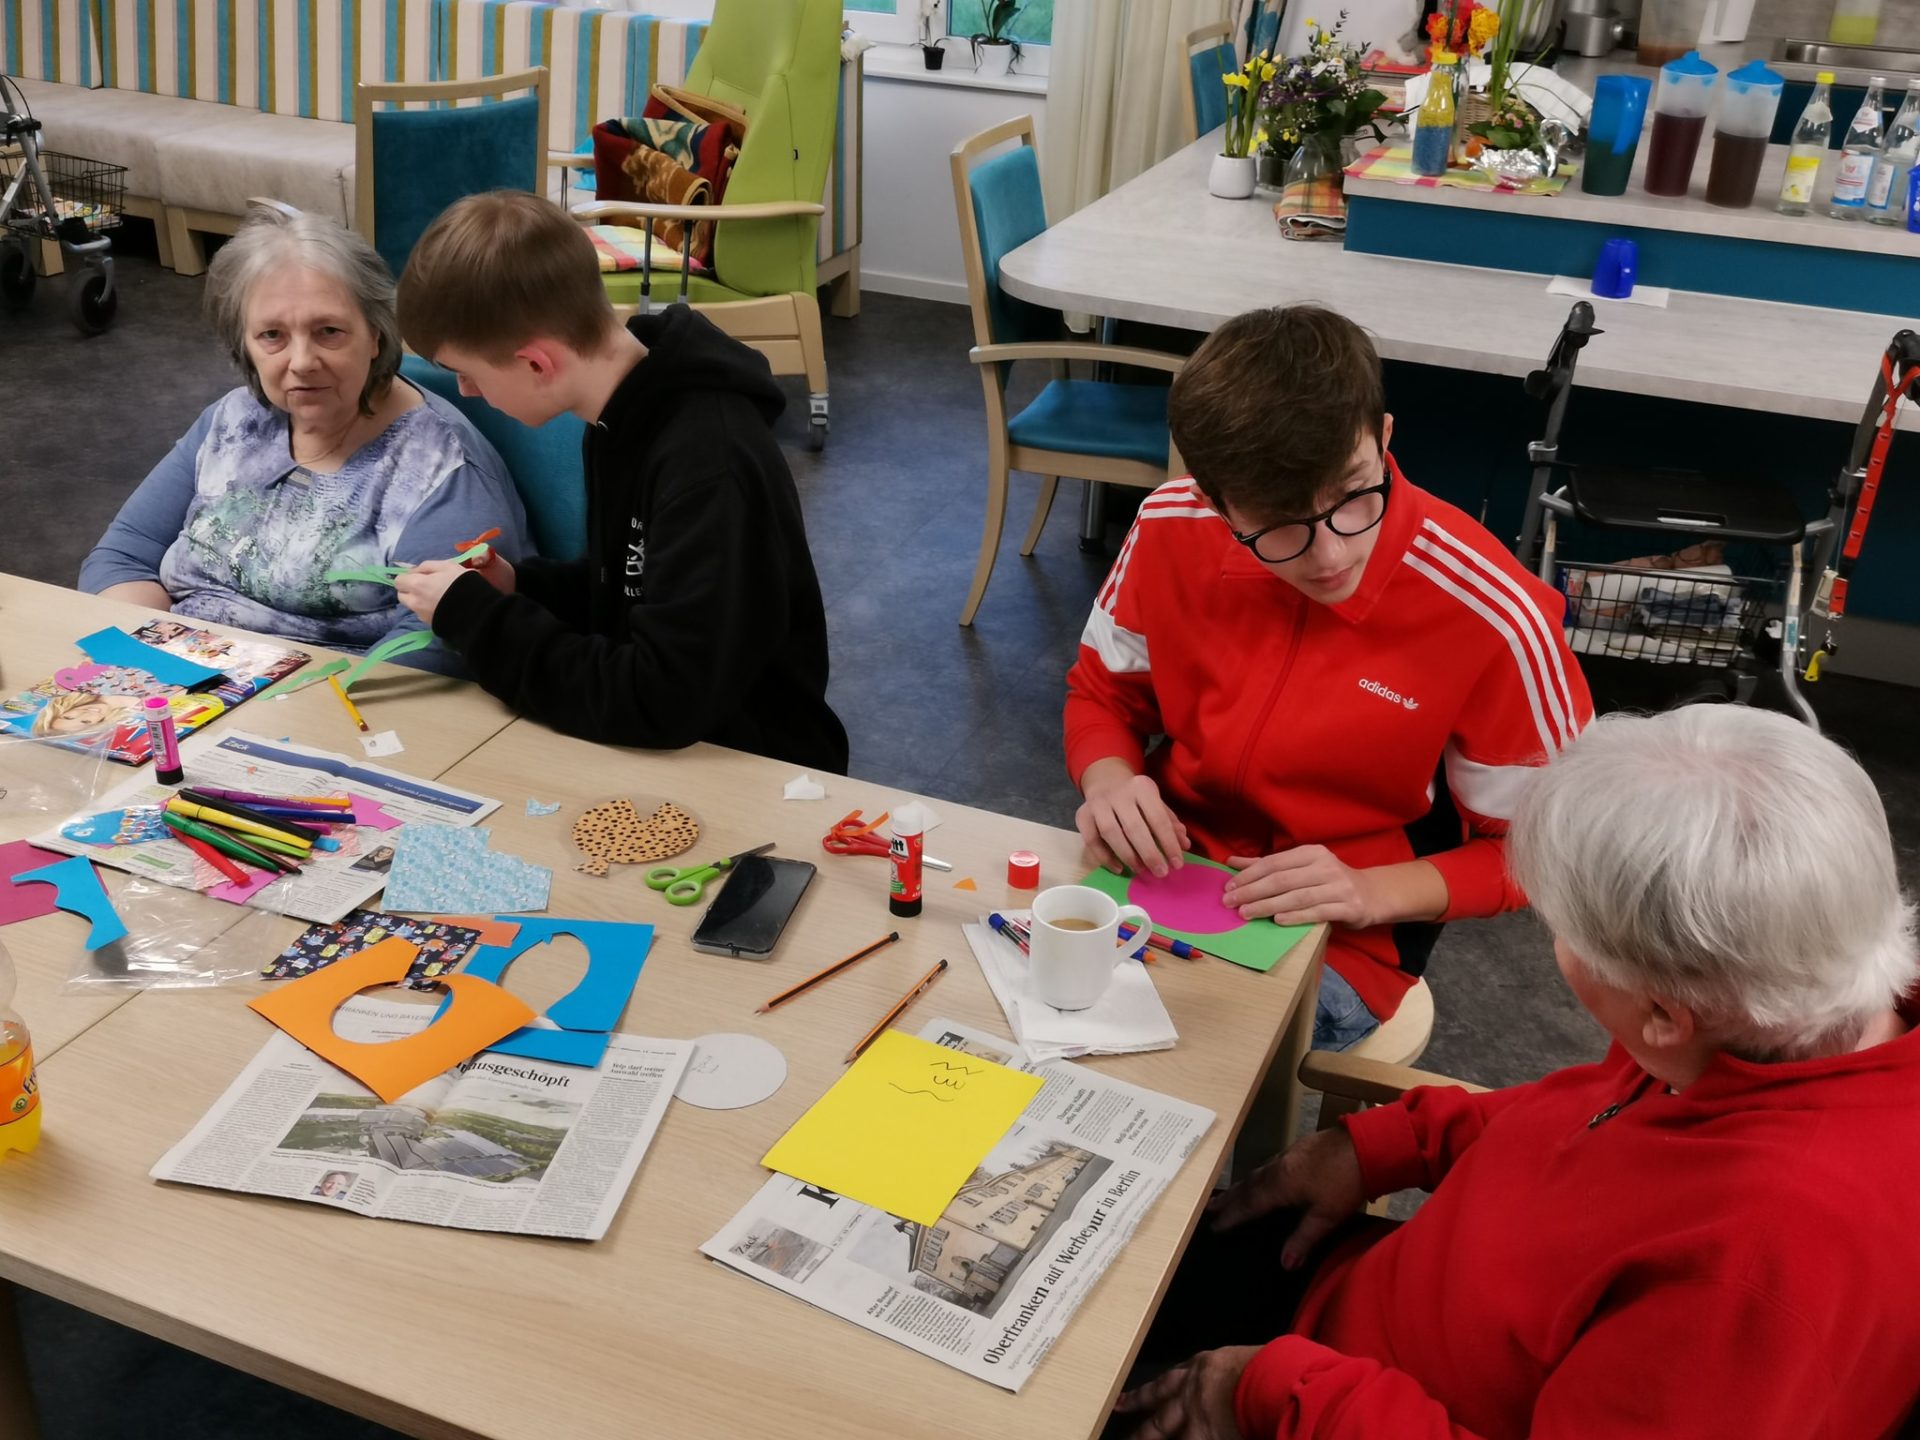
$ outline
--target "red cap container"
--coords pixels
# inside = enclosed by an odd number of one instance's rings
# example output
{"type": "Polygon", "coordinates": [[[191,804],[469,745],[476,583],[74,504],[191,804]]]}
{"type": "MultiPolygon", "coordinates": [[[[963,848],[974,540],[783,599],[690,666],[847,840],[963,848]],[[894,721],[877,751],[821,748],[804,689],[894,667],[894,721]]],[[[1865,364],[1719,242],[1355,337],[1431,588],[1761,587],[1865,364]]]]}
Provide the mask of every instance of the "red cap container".
{"type": "Polygon", "coordinates": [[[1040,857],[1033,852],[1017,851],[1010,854],[1008,862],[1007,882],[1010,888],[1025,890],[1037,889],[1040,877],[1040,857]]]}

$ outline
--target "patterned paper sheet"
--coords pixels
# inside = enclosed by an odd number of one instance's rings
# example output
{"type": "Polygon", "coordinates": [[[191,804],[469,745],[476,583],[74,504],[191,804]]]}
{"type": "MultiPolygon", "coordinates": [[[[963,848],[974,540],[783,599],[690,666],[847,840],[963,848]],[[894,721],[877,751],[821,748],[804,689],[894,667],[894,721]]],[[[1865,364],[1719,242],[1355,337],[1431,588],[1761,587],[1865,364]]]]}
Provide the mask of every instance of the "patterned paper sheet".
{"type": "Polygon", "coordinates": [[[505,914],[544,910],[547,905],[553,871],[489,848],[490,830],[418,823],[407,825],[398,832],[384,900],[387,910],[411,912],[505,914]]]}

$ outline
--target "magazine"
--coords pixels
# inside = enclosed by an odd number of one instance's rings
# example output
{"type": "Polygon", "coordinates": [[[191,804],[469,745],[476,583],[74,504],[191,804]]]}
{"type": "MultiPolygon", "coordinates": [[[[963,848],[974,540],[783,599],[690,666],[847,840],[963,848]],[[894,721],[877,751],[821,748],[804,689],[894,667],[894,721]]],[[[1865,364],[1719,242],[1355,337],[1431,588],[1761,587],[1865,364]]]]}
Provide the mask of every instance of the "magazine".
{"type": "Polygon", "coordinates": [[[1033,1063],[1020,1048],[984,1032],[941,1018],[921,1029],[921,1038],[1044,1077],[1043,1087],[934,1225],[919,1225],[782,1175],[775,1174],[723,1229],[700,1248],[709,1257],[976,1377],[1015,1392],[1029,1378],[1086,1295],[1213,1123],[1214,1113],[1068,1062],[1033,1063]]]}
{"type": "MultiPolygon", "coordinates": [[[[588,1240],[604,1236],[660,1123],[694,1049],[693,1042],[615,1034],[599,1065],[587,1068],[486,1052],[387,1103],[284,1033],[276,1031],[206,1116],[149,1172],[154,1179],[309,1201],[373,1217],[460,1228],[588,1240]]],[[[341,1036],[368,1044],[400,1039],[424,1029],[436,1012],[433,1005],[358,997],[343,1005],[333,1020],[341,1036]]]]}
{"type": "Polygon", "coordinates": [[[350,795],[355,801],[356,827],[334,833],[342,843],[338,851],[317,851],[298,873],[239,886],[227,885],[188,849],[156,823],[159,810],[175,791],[149,779],[129,780],[33,841],[39,845],[176,887],[206,891],[218,898],[309,921],[330,923],[341,920],[385,887],[399,825],[418,822],[471,827],[499,806],[495,800],[436,781],[431,782],[341,755],[233,730],[214,742],[207,736],[186,748],[184,757],[195,785],[280,795],[350,795]]]}
{"type": "MultiPolygon", "coordinates": [[[[151,758],[151,743],[141,716],[142,701],[151,696],[184,697],[173,704],[176,732],[183,738],[307,664],[311,657],[303,651],[257,639],[231,636],[173,620],[153,620],[133,631],[133,639],[222,672],[217,681],[201,691],[162,682],[143,670],[81,662],[0,703],[0,728],[44,737],[113,726],[104,751],[109,758],[128,765],[141,765],[151,758]]],[[[75,739],[66,748],[89,750],[92,744],[75,739]]]]}

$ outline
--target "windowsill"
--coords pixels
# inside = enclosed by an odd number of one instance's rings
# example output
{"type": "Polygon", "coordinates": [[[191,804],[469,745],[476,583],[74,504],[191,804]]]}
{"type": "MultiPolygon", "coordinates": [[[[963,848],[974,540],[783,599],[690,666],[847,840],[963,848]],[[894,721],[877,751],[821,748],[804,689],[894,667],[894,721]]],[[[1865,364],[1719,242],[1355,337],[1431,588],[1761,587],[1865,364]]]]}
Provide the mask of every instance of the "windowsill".
{"type": "Polygon", "coordinates": [[[1011,74],[985,78],[971,68],[965,42],[952,41],[947,44],[948,57],[942,70],[927,70],[919,46],[878,43],[863,53],[866,77],[895,81],[908,81],[956,87],[1045,95],[1049,79],[1044,75],[1011,74]]]}

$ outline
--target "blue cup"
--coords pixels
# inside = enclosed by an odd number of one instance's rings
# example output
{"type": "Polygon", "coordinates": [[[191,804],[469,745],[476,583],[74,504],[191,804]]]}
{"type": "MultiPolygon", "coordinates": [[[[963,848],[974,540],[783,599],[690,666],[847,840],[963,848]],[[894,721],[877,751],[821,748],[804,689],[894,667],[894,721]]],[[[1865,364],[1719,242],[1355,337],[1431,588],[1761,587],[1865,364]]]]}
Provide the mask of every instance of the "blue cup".
{"type": "Polygon", "coordinates": [[[1610,75],[1597,78],[1589,119],[1586,155],[1581,174],[1581,188],[1587,193],[1601,195],[1624,194],[1640,140],[1652,86],[1650,79],[1634,76],[1610,75]]]}
{"type": "Polygon", "coordinates": [[[1635,284],[1637,261],[1637,243],[1627,238],[1611,238],[1604,242],[1591,281],[1592,292],[1598,297],[1623,300],[1632,294],[1635,284]]]}

